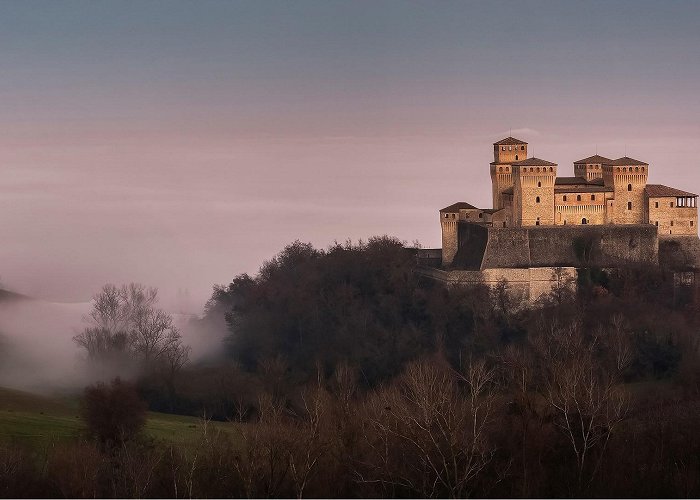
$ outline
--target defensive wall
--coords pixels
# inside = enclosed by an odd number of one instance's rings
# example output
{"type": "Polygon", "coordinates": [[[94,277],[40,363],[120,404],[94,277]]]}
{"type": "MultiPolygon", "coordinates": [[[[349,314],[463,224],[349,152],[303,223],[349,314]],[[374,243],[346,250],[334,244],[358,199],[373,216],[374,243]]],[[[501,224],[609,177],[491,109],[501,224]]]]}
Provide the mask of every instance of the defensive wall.
{"type": "Polygon", "coordinates": [[[458,248],[454,260],[446,269],[453,270],[481,270],[507,268],[539,268],[596,266],[602,268],[633,264],[643,264],[658,265],[659,240],[656,227],[646,224],[642,225],[558,226],[546,226],[499,228],[460,222],[458,232],[458,248]]]}
{"type": "Polygon", "coordinates": [[[452,270],[448,271],[424,266],[419,268],[418,273],[421,275],[448,285],[458,285],[467,286],[484,285],[493,290],[505,279],[506,291],[511,299],[517,304],[523,306],[529,303],[534,303],[550,294],[557,286],[564,286],[575,292],[577,273],[574,267],[556,268],[552,267],[530,268],[510,268],[488,269],[482,271],[474,270],[452,270]]]}

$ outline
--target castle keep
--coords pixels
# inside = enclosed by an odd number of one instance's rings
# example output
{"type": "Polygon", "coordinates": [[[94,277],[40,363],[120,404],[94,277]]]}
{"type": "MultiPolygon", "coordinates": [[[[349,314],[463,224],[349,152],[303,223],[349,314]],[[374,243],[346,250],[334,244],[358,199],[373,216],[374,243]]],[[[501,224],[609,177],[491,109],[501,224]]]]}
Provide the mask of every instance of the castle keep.
{"type": "Polygon", "coordinates": [[[452,266],[467,233],[459,228],[464,224],[474,224],[488,228],[521,228],[594,225],[624,228],[628,226],[651,226],[660,239],[687,236],[697,237],[697,194],[658,184],[647,184],[649,164],[627,157],[611,159],[596,155],[576,161],[573,166],[574,177],[557,177],[557,163],[528,156],[528,144],[521,140],[509,137],[493,144],[494,161],[490,165],[493,208],[479,209],[465,202],[456,203],[440,210],[442,234],[442,266],[452,266]]]}

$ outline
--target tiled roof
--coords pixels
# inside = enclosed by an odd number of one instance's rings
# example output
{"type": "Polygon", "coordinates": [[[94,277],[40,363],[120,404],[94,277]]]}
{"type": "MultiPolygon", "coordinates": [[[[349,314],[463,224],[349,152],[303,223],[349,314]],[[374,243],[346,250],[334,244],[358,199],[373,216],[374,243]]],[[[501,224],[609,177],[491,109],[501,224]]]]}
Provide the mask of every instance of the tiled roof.
{"type": "Polygon", "coordinates": [[[512,137],[508,137],[506,138],[494,143],[494,145],[524,145],[528,144],[528,143],[518,139],[516,139],[512,137]]]}
{"type": "Polygon", "coordinates": [[[699,195],[663,185],[655,184],[647,184],[645,188],[645,192],[649,198],[662,197],[694,197],[699,195]]]}
{"type": "Polygon", "coordinates": [[[477,208],[465,202],[458,202],[440,210],[440,212],[457,212],[461,209],[475,209],[477,208]]]}
{"type": "Polygon", "coordinates": [[[648,163],[633,159],[626,156],[621,158],[607,162],[604,164],[614,166],[636,166],[634,165],[643,166],[648,166],[648,163]]]}
{"type": "Polygon", "coordinates": [[[557,164],[550,162],[537,158],[532,157],[525,160],[520,161],[512,163],[512,165],[517,166],[557,166],[557,164]]]}
{"type": "Polygon", "coordinates": [[[574,162],[574,164],[608,164],[614,160],[609,159],[596,154],[596,155],[580,160],[574,162]]]}
{"type": "Polygon", "coordinates": [[[580,184],[587,185],[588,181],[581,177],[557,177],[555,180],[555,185],[576,185],[580,184]]]}

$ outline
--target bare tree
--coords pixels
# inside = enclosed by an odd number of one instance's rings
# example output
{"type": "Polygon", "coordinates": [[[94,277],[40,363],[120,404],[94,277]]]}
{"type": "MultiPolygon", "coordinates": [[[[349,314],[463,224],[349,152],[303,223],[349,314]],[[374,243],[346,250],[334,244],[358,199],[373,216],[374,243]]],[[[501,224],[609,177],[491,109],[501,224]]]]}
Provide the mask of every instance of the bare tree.
{"type": "Polygon", "coordinates": [[[375,399],[370,400],[366,409],[366,417],[373,432],[364,434],[374,457],[358,469],[358,481],[379,484],[391,496],[407,491],[420,496],[433,497],[438,496],[461,497],[469,495],[475,481],[490,462],[495,449],[489,440],[487,430],[493,413],[495,373],[481,361],[470,363],[462,373],[456,372],[443,363],[421,361],[410,364],[395,386],[380,390],[375,399]]]}
{"type": "Polygon", "coordinates": [[[157,308],[157,290],[132,283],[118,287],[108,284],[94,297],[92,311],[83,319],[87,324],[83,331],[72,339],[86,350],[90,359],[102,361],[118,356],[142,362],[149,368],[156,362],[165,362],[171,370],[181,368],[187,360],[190,348],[183,346],[181,334],[175,326],[170,315],[157,308]]]}
{"type": "Polygon", "coordinates": [[[541,365],[544,369],[543,394],[553,413],[554,423],[567,440],[576,462],[579,492],[591,483],[600,466],[610,438],[619,424],[626,416],[628,408],[628,397],[613,375],[608,373],[595,355],[597,344],[597,338],[588,339],[582,333],[578,324],[574,323],[562,329],[554,324],[543,338],[548,345],[545,362],[541,365]]]}

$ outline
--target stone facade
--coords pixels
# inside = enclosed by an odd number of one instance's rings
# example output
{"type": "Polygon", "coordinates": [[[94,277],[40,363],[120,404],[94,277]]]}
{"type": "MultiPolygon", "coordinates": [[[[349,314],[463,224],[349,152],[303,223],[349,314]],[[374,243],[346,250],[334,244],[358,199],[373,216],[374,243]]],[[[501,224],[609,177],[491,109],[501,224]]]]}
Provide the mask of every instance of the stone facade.
{"type": "Polygon", "coordinates": [[[577,272],[575,268],[556,268],[550,267],[521,269],[517,268],[503,268],[480,271],[461,270],[449,271],[426,267],[422,267],[418,271],[421,275],[448,285],[471,286],[483,285],[494,291],[501,283],[505,283],[505,291],[516,310],[537,302],[550,296],[555,289],[564,288],[575,293],[577,272]]]}
{"type": "Polygon", "coordinates": [[[492,185],[493,209],[479,209],[466,203],[457,203],[440,211],[441,224],[443,232],[443,265],[449,266],[457,256],[460,247],[459,236],[459,224],[473,223],[496,228],[512,228],[542,226],[610,226],[649,225],[654,227],[660,238],[684,235],[697,237],[697,195],[666,186],[647,184],[649,164],[627,157],[613,160],[597,155],[574,162],[575,177],[557,177],[557,164],[536,158],[527,158],[527,142],[509,137],[494,143],[494,160],[490,165],[492,185]]]}

